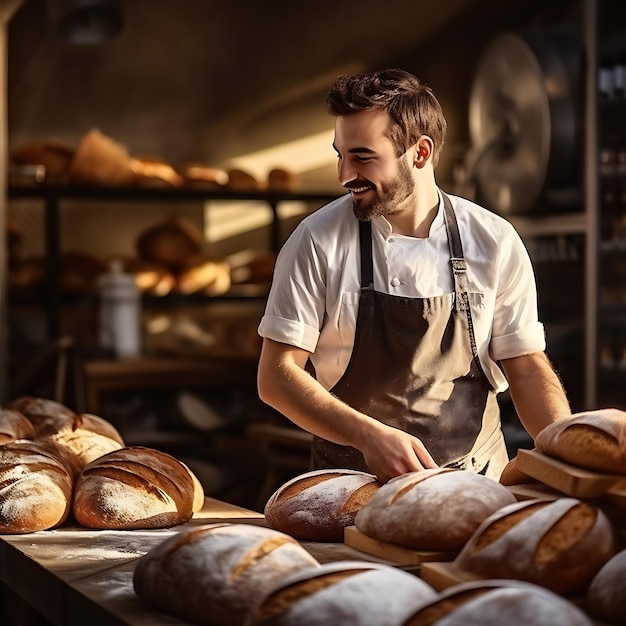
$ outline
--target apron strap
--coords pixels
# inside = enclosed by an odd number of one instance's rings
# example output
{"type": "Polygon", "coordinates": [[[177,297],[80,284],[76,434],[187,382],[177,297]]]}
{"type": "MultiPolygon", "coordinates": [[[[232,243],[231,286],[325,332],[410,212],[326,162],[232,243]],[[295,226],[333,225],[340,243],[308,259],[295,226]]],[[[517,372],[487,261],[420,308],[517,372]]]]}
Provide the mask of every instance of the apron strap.
{"type": "Polygon", "coordinates": [[[488,382],[479,358],[476,344],[475,335],[468,290],[467,265],[464,257],[458,224],[452,204],[447,194],[441,191],[444,204],[444,219],[450,252],[450,258],[455,288],[455,310],[465,312],[467,317],[470,346],[474,360],[479,370],[488,382]]]}
{"type": "Polygon", "coordinates": [[[374,286],[374,276],[373,263],[372,244],[371,225],[371,221],[359,221],[360,246],[361,258],[361,289],[366,289],[373,290],[374,286]]]}

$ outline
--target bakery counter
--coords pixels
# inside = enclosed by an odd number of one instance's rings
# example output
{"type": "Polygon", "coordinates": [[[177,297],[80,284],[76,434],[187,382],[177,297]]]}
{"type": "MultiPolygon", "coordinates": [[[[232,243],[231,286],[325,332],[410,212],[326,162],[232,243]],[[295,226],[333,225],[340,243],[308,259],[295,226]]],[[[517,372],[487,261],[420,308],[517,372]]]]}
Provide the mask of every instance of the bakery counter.
{"type": "MultiPolygon", "coordinates": [[[[181,625],[187,623],[146,606],[134,593],[132,579],[137,560],[168,537],[186,528],[215,522],[265,524],[263,514],[207,497],[204,506],[188,523],[170,528],[126,531],[92,530],[76,526],[63,526],[56,529],[27,534],[0,536],[0,580],[54,626],[146,626],[181,625]]],[[[349,559],[385,562],[343,544],[333,544],[304,542],[303,546],[320,562],[326,562],[349,559]]]]}

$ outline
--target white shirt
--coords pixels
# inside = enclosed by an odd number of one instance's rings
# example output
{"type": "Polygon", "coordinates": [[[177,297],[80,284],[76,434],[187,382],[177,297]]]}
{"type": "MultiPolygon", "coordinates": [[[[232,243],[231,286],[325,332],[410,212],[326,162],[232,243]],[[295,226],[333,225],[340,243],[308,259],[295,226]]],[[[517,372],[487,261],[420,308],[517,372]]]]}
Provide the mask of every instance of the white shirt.
{"type": "MultiPolygon", "coordinates": [[[[277,259],[272,286],[258,332],[263,337],[310,351],[317,378],[326,389],[331,389],[344,373],[350,358],[354,340],[360,288],[360,259],[358,222],[353,213],[351,196],[347,194],[319,209],[301,221],[282,248],[277,259]]],[[[532,265],[522,240],[511,224],[503,218],[463,198],[450,196],[457,218],[464,254],[468,269],[468,281],[477,348],[484,371],[497,391],[505,390],[508,384],[496,361],[545,350],[545,334],[543,326],[538,320],[536,284],[532,265]]],[[[446,230],[443,215],[443,202],[440,196],[439,210],[432,224],[427,239],[395,235],[388,221],[382,216],[371,221],[374,265],[374,288],[378,291],[406,297],[431,297],[453,292],[454,288],[446,230]]]]}

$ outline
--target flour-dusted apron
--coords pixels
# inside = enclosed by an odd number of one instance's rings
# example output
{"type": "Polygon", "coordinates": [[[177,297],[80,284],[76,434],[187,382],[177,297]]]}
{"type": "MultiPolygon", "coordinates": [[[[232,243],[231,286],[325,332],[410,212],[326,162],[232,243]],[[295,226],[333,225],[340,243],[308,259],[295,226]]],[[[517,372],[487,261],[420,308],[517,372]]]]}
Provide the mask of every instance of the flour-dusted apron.
{"type": "MultiPolygon", "coordinates": [[[[371,222],[360,222],[361,286],[354,345],[348,367],[331,392],[352,407],[386,424],[408,432],[422,441],[438,465],[464,468],[498,478],[508,459],[500,425],[500,415],[495,393],[483,371],[477,353],[467,285],[466,267],[456,217],[449,198],[444,194],[444,216],[451,258],[455,293],[425,298],[408,298],[375,291],[373,285],[373,266],[371,222]]],[[[362,455],[358,450],[313,437],[311,468],[347,468],[369,471],[362,455]]]]}

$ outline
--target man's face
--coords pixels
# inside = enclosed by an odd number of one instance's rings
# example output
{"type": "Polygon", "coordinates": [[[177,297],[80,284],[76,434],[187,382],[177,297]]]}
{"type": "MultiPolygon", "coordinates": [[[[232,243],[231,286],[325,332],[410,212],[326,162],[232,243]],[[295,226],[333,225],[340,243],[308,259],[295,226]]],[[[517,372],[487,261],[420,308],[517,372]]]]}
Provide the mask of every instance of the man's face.
{"type": "Polygon", "coordinates": [[[396,156],[394,146],[386,133],[389,122],[389,114],[379,111],[366,111],[351,115],[338,117],[336,121],[334,147],[338,155],[338,178],[340,183],[352,193],[354,213],[359,220],[367,221],[381,215],[389,215],[403,209],[415,186],[408,155],[396,156]]]}

